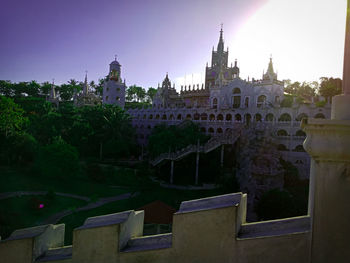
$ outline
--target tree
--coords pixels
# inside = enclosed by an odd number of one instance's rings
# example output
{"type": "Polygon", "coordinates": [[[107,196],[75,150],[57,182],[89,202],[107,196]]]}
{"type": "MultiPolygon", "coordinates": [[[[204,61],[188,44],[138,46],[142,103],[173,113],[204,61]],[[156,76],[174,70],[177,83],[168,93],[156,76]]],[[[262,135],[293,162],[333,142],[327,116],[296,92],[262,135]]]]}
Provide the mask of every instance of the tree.
{"type": "Polygon", "coordinates": [[[70,176],[76,176],[79,172],[80,168],[79,163],[78,153],[75,147],[72,146],[67,143],[60,137],[55,137],[51,144],[47,144],[40,149],[37,157],[35,162],[35,166],[38,171],[44,176],[50,177],[52,178],[69,179],[70,176]]]}
{"type": "Polygon", "coordinates": [[[24,113],[23,109],[10,98],[7,98],[3,96],[0,96],[0,133],[6,138],[10,136],[15,134],[22,129],[22,128],[27,122],[27,118],[24,117],[24,113]]]}
{"type": "Polygon", "coordinates": [[[339,78],[332,78],[322,77],[320,78],[321,82],[320,84],[319,91],[320,95],[324,97],[329,99],[331,103],[331,101],[333,96],[338,95],[342,93],[342,80],[339,78]]]}
{"type": "Polygon", "coordinates": [[[146,100],[148,103],[152,103],[153,101],[153,99],[157,92],[157,89],[150,87],[149,87],[146,94],[146,100]]]}

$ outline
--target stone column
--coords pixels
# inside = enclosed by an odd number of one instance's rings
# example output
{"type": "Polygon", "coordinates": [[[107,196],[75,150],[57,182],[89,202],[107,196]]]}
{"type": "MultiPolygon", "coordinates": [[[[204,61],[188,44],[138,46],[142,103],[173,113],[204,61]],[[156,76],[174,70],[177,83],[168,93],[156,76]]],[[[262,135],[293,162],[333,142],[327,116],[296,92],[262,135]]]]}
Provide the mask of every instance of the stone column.
{"type": "Polygon", "coordinates": [[[174,160],[171,160],[171,164],[170,179],[170,183],[173,184],[173,179],[174,165],[174,160]]]}
{"type": "Polygon", "coordinates": [[[224,159],[224,145],[222,145],[221,148],[221,153],[220,162],[220,166],[223,167],[224,159]]]}
{"type": "MultiPolygon", "coordinates": [[[[350,256],[350,78],[350,36],[349,31],[350,27],[348,15],[347,19],[344,61],[343,90],[343,94],[333,98],[331,120],[315,119],[303,120],[302,127],[308,135],[304,143],[304,147],[312,158],[310,177],[309,213],[312,218],[311,262],[319,263],[334,262],[349,262],[350,256]]],[[[350,1],[348,0],[348,11],[350,1]]]]}

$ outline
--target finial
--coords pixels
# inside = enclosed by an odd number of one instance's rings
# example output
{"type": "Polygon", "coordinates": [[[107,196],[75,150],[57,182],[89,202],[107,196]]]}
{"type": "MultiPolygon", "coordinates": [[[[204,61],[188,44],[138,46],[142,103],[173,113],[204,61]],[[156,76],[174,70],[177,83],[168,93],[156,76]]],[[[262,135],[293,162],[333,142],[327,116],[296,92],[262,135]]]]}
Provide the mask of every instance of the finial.
{"type": "Polygon", "coordinates": [[[52,81],[52,85],[54,85],[54,83],[55,79],[53,77],[52,81]]]}
{"type": "Polygon", "coordinates": [[[117,61],[117,55],[115,55],[115,61],[117,61]]]}
{"type": "Polygon", "coordinates": [[[223,31],[223,23],[221,23],[221,31],[223,31]]]}

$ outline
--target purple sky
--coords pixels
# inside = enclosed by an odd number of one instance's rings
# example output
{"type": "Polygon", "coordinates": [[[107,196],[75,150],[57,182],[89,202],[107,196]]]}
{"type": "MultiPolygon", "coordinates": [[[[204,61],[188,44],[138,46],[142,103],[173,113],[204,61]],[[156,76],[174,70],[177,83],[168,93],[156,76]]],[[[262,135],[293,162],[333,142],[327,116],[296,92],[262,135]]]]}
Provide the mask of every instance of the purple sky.
{"type": "Polygon", "coordinates": [[[109,64],[117,53],[118,60],[122,65],[122,77],[126,79],[127,85],[137,84],[146,88],[150,86],[156,87],[157,83],[162,81],[167,71],[172,79],[188,74],[201,67],[204,74],[205,63],[210,61],[212,45],[217,45],[220,27],[220,23],[224,23],[224,35],[234,35],[243,23],[264,4],[266,0],[130,0],[2,0],[0,22],[0,79],[10,80],[14,82],[36,80],[40,82],[54,80],[59,84],[66,82],[72,78],[83,80],[86,69],[90,80],[97,80],[107,74],[109,64]]]}

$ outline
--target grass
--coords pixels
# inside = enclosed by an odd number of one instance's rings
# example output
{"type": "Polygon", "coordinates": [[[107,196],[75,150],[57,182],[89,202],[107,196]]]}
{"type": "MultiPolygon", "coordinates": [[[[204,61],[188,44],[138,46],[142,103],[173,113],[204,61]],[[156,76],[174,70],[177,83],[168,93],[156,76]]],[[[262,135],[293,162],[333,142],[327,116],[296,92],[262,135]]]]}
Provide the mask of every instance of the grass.
{"type": "Polygon", "coordinates": [[[120,212],[128,210],[136,210],[141,207],[156,200],[160,200],[177,209],[178,209],[182,201],[191,200],[211,196],[213,196],[226,193],[219,189],[215,190],[185,190],[167,189],[158,186],[151,188],[142,190],[139,195],[133,198],[122,200],[108,204],[102,206],[88,211],[76,212],[72,214],[61,219],[60,223],[65,223],[66,227],[65,236],[65,245],[72,244],[72,236],[74,228],[81,226],[88,217],[90,217],[108,214],[120,212]]]}
{"type": "Polygon", "coordinates": [[[38,196],[28,196],[16,197],[0,200],[0,236],[4,239],[8,237],[14,230],[18,229],[40,225],[43,220],[52,215],[63,210],[77,208],[75,207],[83,206],[87,202],[77,199],[76,199],[54,195],[51,197],[47,195],[42,195],[38,196]],[[39,208],[40,203],[44,205],[44,208],[39,208]]]}

